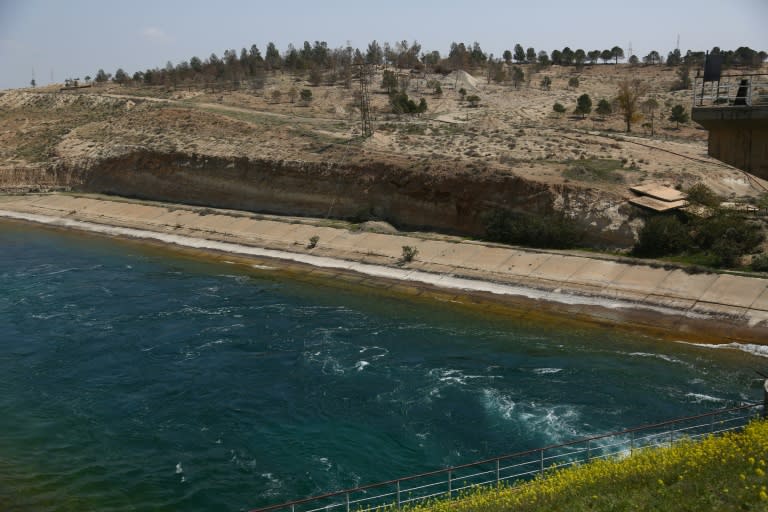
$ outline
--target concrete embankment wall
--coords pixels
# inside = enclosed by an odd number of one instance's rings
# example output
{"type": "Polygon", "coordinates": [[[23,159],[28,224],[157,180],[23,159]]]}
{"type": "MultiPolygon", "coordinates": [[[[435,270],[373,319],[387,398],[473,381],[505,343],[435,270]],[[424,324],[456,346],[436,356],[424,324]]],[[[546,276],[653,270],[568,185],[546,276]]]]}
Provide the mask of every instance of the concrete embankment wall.
{"type": "Polygon", "coordinates": [[[428,238],[412,234],[408,235],[359,232],[312,223],[289,222],[235,212],[214,211],[172,205],[150,204],[63,195],[0,196],[0,217],[10,213],[41,215],[60,224],[74,220],[100,225],[143,230],[145,234],[131,232],[126,235],[150,238],[176,244],[253,256],[277,258],[328,269],[334,272],[350,272],[461,295],[479,294],[486,300],[518,303],[522,307],[548,310],[610,323],[634,325],[675,338],[715,342],[738,341],[756,343],[768,343],[768,280],[749,276],[711,273],[690,275],[679,269],[656,268],[641,264],[637,265],[598,256],[524,250],[465,241],[428,238]],[[405,265],[398,265],[405,244],[419,250],[415,260],[405,265]],[[308,249],[309,239],[319,237],[316,247],[308,249]]]}

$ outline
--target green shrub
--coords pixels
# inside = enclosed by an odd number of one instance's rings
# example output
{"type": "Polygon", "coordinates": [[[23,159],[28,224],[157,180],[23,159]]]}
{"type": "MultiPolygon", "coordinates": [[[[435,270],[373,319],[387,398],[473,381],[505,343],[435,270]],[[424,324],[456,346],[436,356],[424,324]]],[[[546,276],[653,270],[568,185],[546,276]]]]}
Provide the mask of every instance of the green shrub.
{"type": "Polygon", "coordinates": [[[563,113],[567,110],[566,109],[561,103],[557,102],[553,105],[553,111],[554,111],[558,113],[563,113]]]}
{"type": "Polygon", "coordinates": [[[643,257],[657,257],[681,253],[688,250],[692,247],[692,241],[688,227],[675,216],[655,216],[647,219],[644,226],[639,234],[639,239],[632,251],[633,255],[643,257]]]}
{"type": "Polygon", "coordinates": [[[398,114],[409,114],[422,113],[427,110],[427,105],[426,101],[423,97],[418,104],[408,97],[408,95],[404,92],[399,92],[392,95],[390,101],[391,101],[393,113],[398,114]]]}
{"type": "Polygon", "coordinates": [[[755,251],[763,241],[764,237],[761,227],[745,218],[740,213],[726,210],[716,210],[714,214],[707,218],[700,218],[686,224],[677,217],[671,216],[658,216],[649,218],[639,234],[639,239],[633,250],[634,255],[642,257],[656,257],[686,254],[688,259],[715,267],[733,267],[738,265],[742,256],[755,251]]]}
{"type": "Polygon", "coordinates": [[[743,215],[737,212],[720,210],[708,218],[699,220],[695,225],[694,240],[699,249],[710,252],[714,257],[714,266],[725,267],[731,267],[737,265],[742,256],[754,251],[762,243],[764,236],[760,226],[745,219],[743,215]]]}
{"type": "Polygon", "coordinates": [[[717,207],[720,203],[720,198],[708,187],[702,183],[698,183],[687,189],[688,200],[693,203],[710,207],[717,207]]]}
{"type": "Polygon", "coordinates": [[[558,248],[562,249],[576,247],[582,242],[586,232],[582,225],[561,213],[535,215],[519,212],[513,212],[506,210],[495,210],[486,216],[485,224],[486,230],[486,238],[491,241],[510,244],[516,244],[541,248],[558,248]]]}
{"type": "Polygon", "coordinates": [[[768,253],[761,253],[753,258],[751,264],[751,269],[755,271],[762,272],[768,272],[768,253]]]}
{"type": "Polygon", "coordinates": [[[622,170],[624,163],[622,160],[610,159],[597,159],[591,158],[582,160],[567,160],[563,162],[570,166],[564,172],[564,176],[571,179],[590,182],[601,182],[624,183],[624,176],[617,171],[622,170]]]}
{"type": "Polygon", "coordinates": [[[418,249],[414,247],[410,246],[402,246],[402,252],[401,257],[398,261],[398,264],[402,266],[402,265],[412,262],[415,257],[418,253],[418,249]]]}
{"type": "Polygon", "coordinates": [[[596,111],[599,115],[604,116],[612,114],[612,108],[610,103],[605,99],[601,99],[598,103],[596,111]]]}

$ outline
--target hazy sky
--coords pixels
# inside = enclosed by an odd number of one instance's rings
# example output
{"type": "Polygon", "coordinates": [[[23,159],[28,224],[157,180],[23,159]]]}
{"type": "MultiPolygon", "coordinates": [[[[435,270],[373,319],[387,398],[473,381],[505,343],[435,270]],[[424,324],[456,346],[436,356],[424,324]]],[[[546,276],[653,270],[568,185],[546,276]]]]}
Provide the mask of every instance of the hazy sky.
{"type": "Polygon", "coordinates": [[[654,48],[664,55],[675,47],[679,33],[681,50],[748,47],[768,51],[768,0],[643,0],[634,2],[585,0],[518,0],[430,1],[403,0],[367,1],[315,0],[263,1],[131,0],[118,2],[111,0],[0,0],[0,89],[28,85],[33,75],[40,85],[70,77],[94,76],[99,67],[112,74],[119,66],[131,73],[151,67],[162,67],[169,60],[175,64],[194,55],[205,58],[213,52],[220,56],[229,48],[238,50],[256,43],[263,52],[268,42],[273,40],[282,52],[290,42],[299,47],[304,41],[326,41],[331,48],[350,43],[362,49],[370,41],[418,40],[425,51],[438,50],[445,55],[452,41],[479,42],[485,51],[499,56],[516,43],[549,51],[567,46],[589,50],[632,45],[633,52],[641,57],[654,48]]]}

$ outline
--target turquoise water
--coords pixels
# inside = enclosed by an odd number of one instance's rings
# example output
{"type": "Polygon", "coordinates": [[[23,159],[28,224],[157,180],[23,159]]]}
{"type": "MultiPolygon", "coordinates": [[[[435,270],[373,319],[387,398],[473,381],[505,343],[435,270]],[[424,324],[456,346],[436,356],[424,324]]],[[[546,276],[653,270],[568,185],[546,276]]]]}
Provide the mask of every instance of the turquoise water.
{"type": "Polygon", "coordinates": [[[763,367],[766,359],[737,351],[713,350],[598,329],[561,329],[449,309],[433,304],[290,281],[268,270],[179,259],[134,244],[35,228],[20,224],[0,224],[0,510],[239,510],[683,415],[760,399],[753,369],[763,367]]]}

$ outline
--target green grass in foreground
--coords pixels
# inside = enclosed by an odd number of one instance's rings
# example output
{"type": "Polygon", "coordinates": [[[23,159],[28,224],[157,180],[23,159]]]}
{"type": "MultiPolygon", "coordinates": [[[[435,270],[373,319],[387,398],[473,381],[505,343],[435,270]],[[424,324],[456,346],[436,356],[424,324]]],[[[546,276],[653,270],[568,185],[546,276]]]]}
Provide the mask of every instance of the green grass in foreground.
{"type": "Polygon", "coordinates": [[[477,512],[518,511],[612,511],[768,511],[768,467],[768,422],[754,422],[743,432],[707,438],[699,442],[683,441],[668,448],[647,449],[621,460],[599,460],[583,465],[555,471],[530,483],[476,491],[459,499],[439,501],[408,509],[421,512],[468,511],[477,512]]]}

